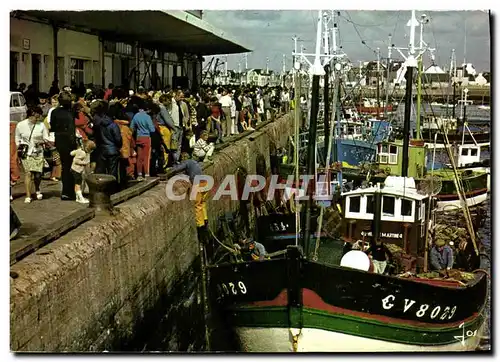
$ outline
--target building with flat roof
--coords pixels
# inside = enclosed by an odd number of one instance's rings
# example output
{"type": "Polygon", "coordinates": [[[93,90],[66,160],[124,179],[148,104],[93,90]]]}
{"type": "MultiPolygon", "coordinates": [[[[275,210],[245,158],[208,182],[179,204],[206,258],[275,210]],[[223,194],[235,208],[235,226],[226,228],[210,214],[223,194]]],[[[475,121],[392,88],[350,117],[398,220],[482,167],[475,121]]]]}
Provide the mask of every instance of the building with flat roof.
{"type": "Polygon", "coordinates": [[[243,45],[226,33],[202,20],[202,10],[126,11],[50,11],[31,10],[27,11],[11,11],[10,16],[10,82],[32,84],[39,91],[48,91],[53,80],[59,81],[59,86],[83,83],[106,86],[111,83],[132,88],[142,85],[147,88],[153,87],[157,89],[169,86],[197,89],[201,82],[202,61],[204,55],[227,54],[250,52],[249,48],[243,45]]]}

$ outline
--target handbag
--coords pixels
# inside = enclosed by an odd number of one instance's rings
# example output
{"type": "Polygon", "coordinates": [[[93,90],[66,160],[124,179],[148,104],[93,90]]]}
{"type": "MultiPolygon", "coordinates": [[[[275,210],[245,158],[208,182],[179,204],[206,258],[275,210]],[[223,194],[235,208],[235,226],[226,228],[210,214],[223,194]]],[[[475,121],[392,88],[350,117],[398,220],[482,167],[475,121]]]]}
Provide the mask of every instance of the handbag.
{"type": "MultiPolygon", "coordinates": [[[[26,159],[27,157],[29,146],[28,144],[24,144],[20,144],[17,150],[18,158],[22,159],[26,159]]],[[[36,126],[36,124],[35,124],[32,129],[29,137],[28,142],[29,143],[31,140],[33,132],[36,126]]]]}

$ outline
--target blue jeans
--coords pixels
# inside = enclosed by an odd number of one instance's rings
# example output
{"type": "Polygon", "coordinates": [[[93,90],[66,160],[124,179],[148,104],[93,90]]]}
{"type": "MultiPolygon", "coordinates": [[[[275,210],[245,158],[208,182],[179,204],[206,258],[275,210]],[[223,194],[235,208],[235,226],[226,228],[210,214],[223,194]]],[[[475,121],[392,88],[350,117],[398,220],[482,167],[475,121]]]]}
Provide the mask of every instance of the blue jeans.
{"type": "Polygon", "coordinates": [[[217,131],[218,135],[217,137],[217,141],[222,141],[222,137],[223,133],[221,123],[219,122],[215,122],[215,127],[217,131]]]}

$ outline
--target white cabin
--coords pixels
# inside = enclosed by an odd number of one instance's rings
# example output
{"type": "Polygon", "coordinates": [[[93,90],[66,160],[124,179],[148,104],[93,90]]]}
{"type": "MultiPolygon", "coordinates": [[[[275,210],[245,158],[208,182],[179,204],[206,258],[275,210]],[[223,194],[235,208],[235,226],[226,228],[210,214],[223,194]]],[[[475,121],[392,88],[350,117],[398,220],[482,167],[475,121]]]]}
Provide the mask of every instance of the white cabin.
{"type": "Polygon", "coordinates": [[[384,183],[384,187],[380,187],[379,185],[367,188],[361,188],[341,194],[345,200],[345,213],[344,217],[348,219],[356,219],[373,220],[374,216],[375,196],[375,192],[380,192],[382,198],[381,205],[381,221],[408,223],[413,223],[417,221],[425,220],[425,204],[423,200],[429,199],[429,195],[424,195],[417,192],[414,179],[410,177],[388,176],[384,183]]]}
{"type": "Polygon", "coordinates": [[[460,145],[458,149],[457,166],[462,167],[473,163],[480,162],[480,156],[481,148],[480,146],[463,144],[465,145],[460,145]]]}

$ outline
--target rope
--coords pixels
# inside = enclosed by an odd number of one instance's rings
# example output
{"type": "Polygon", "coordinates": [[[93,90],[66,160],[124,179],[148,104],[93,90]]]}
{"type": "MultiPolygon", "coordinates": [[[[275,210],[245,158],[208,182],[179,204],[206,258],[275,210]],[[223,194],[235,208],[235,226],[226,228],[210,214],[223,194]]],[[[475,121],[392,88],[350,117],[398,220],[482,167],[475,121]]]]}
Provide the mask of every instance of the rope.
{"type": "MultiPolygon", "coordinates": [[[[454,158],[451,152],[451,147],[448,147],[450,144],[448,137],[447,132],[444,128],[444,124],[441,124],[441,130],[445,143],[445,148],[451,163],[453,171],[454,177],[454,181],[462,206],[467,228],[469,232],[474,248],[476,255],[479,255],[479,253],[476,241],[476,234],[472,224],[472,220],[469,208],[467,204],[467,200],[465,196],[465,192],[463,183],[458,174],[454,158]]],[[[435,116],[432,105],[431,104],[430,108],[434,118],[435,116]]]]}
{"type": "Polygon", "coordinates": [[[238,251],[229,247],[223,243],[218,239],[210,228],[208,228],[212,236],[217,243],[224,248],[235,255],[239,254],[238,253],[238,251]]]}

